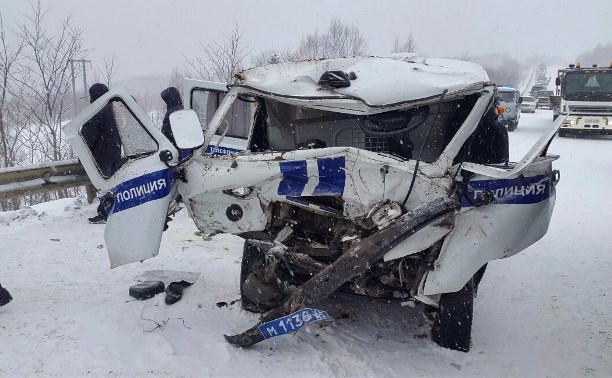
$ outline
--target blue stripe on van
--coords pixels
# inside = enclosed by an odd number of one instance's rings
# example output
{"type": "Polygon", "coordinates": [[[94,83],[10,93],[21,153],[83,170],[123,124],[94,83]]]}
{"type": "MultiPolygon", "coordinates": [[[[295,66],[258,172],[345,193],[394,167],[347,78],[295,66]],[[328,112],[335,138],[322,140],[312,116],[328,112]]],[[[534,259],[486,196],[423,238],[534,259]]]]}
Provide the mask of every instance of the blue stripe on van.
{"type": "Polygon", "coordinates": [[[301,196],[305,186],[308,181],[307,170],[307,163],[304,159],[300,161],[294,161],[280,162],[279,164],[282,176],[282,179],[278,187],[278,195],[295,196],[301,196]]]}
{"type": "MultiPolygon", "coordinates": [[[[466,192],[461,199],[461,207],[469,207],[481,204],[487,192],[489,196],[491,204],[531,204],[541,202],[547,199],[551,196],[551,178],[548,174],[529,177],[522,177],[511,179],[502,179],[490,180],[470,181],[466,192]]],[[[454,184],[460,188],[464,185],[461,181],[454,184]]]]}
{"type": "Polygon", "coordinates": [[[173,178],[171,169],[166,169],[154,172],[126,181],[116,186],[113,190],[113,195],[114,201],[111,213],[115,213],[135,207],[151,201],[163,198],[170,194],[172,188],[173,178]]]}
{"type": "Polygon", "coordinates": [[[318,159],[317,161],[319,177],[319,183],[312,193],[316,195],[330,196],[335,195],[343,195],[346,177],[344,168],[345,166],[345,157],[338,157],[336,158],[330,158],[318,159]]]}

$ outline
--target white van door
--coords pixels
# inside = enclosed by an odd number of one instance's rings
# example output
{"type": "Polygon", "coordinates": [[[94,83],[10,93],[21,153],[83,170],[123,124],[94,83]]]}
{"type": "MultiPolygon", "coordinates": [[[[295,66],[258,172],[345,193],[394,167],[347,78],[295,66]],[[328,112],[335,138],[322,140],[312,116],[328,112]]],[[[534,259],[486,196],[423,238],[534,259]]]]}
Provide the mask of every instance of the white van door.
{"type": "Polygon", "coordinates": [[[112,268],[132,262],[139,261],[155,256],[158,252],[165,223],[173,185],[173,170],[170,166],[178,161],[178,152],[169,140],[156,128],[152,125],[147,116],[128,93],[122,90],[111,90],[89,106],[64,127],[68,140],[94,186],[105,195],[109,215],[105,229],[104,236],[112,268]]]}
{"type": "Polygon", "coordinates": [[[424,295],[430,295],[458,291],[487,262],[512,256],[528,247],[544,236],[548,229],[556,198],[556,187],[560,173],[552,168],[552,164],[559,156],[546,154],[549,145],[565,117],[559,117],[518,163],[490,165],[463,162],[462,169],[467,176],[465,182],[459,174],[455,185],[461,195],[461,209],[455,219],[454,228],[445,240],[434,270],[428,273],[423,290],[424,295]]]}
{"type": "MultiPolygon", "coordinates": [[[[207,147],[203,152],[213,156],[217,156],[238,153],[247,149],[255,108],[251,100],[238,97],[234,102],[224,118],[223,123],[212,137],[207,147]]],[[[185,108],[194,109],[205,132],[209,123],[228,91],[227,85],[223,83],[205,81],[190,79],[184,79],[184,87],[183,98],[188,100],[185,104],[185,108]]]]}

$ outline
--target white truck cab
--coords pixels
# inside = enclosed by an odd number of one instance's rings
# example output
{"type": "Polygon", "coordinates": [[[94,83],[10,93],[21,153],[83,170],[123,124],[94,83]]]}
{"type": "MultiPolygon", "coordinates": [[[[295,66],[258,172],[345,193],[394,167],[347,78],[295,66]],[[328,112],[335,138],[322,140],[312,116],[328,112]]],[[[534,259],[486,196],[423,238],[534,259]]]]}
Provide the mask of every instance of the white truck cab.
{"type": "Polygon", "coordinates": [[[608,67],[599,67],[595,66],[582,68],[580,64],[572,64],[567,68],[559,70],[556,82],[556,92],[560,97],[560,105],[554,109],[555,116],[560,115],[568,116],[561,126],[559,133],[560,138],[569,134],[598,135],[612,135],[612,64],[608,67]]]}

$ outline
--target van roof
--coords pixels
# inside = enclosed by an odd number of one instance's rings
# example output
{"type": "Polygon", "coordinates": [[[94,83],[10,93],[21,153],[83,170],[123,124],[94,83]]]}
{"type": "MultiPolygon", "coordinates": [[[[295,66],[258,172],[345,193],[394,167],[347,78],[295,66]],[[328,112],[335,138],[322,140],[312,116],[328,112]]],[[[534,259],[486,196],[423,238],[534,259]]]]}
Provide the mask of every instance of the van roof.
{"type": "Polygon", "coordinates": [[[393,54],[385,57],[358,57],[278,63],[245,70],[238,74],[234,86],[241,87],[268,97],[306,106],[321,105],[340,111],[360,113],[400,104],[436,99],[447,89],[446,99],[451,99],[480,90],[489,84],[489,78],[484,69],[476,63],[455,60],[426,58],[413,54],[393,54]],[[319,80],[324,73],[331,70],[339,70],[347,73],[354,72],[356,77],[347,88],[333,88],[320,85],[319,80]]]}

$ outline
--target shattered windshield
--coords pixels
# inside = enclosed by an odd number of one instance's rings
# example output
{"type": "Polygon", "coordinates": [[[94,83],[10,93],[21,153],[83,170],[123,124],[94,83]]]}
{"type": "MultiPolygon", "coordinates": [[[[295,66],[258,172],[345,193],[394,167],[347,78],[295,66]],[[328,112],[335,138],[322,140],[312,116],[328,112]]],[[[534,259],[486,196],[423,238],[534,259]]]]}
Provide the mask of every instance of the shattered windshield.
{"type": "Polygon", "coordinates": [[[583,101],[587,100],[598,101],[608,101],[612,100],[612,73],[606,72],[601,72],[587,71],[585,72],[569,72],[564,76],[563,91],[562,96],[567,100],[572,100],[583,101]]]}
{"type": "Polygon", "coordinates": [[[267,114],[266,131],[270,150],[281,151],[289,151],[297,149],[335,147],[353,147],[381,153],[386,153],[405,159],[413,159],[421,156],[422,161],[431,162],[436,160],[457,131],[471,110],[475,99],[470,96],[468,98],[409,109],[398,110],[372,115],[355,115],[296,106],[273,100],[265,100],[267,114]]]}

